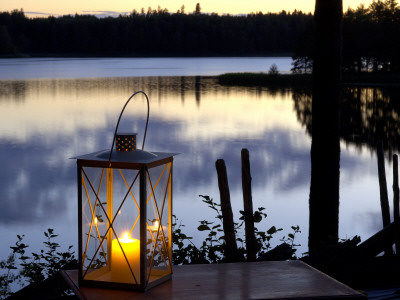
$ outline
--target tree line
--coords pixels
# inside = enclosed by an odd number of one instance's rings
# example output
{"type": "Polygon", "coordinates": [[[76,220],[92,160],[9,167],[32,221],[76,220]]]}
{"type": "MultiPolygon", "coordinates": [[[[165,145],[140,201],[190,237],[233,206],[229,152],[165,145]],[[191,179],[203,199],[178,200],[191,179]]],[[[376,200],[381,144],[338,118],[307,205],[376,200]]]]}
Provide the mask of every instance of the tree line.
{"type": "Polygon", "coordinates": [[[292,55],[298,35],[306,30],[306,26],[312,19],[312,15],[303,13],[301,11],[273,13],[254,13],[246,15],[234,15],[203,14],[198,3],[193,13],[184,13],[184,7],[175,13],[170,13],[165,9],[134,11],[128,15],[101,18],[91,15],[66,15],[59,17],[50,16],[45,18],[27,18],[22,10],[0,13],[0,55],[13,55],[24,54],[34,56],[62,55],[81,56],[255,56],[292,55]]]}
{"type": "MultiPolygon", "coordinates": [[[[349,9],[344,13],[343,20],[343,46],[342,67],[344,72],[358,73],[359,72],[400,72],[400,9],[396,0],[378,0],[373,2],[367,7],[361,5],[355,9],[349,9]]],[[[301,42],[297,44],[294,56],[294,66],[293,71],[298,72],[310,72],[312,67],[313,23],[310,24],[306,31],[302,33],[301,42]]]]}

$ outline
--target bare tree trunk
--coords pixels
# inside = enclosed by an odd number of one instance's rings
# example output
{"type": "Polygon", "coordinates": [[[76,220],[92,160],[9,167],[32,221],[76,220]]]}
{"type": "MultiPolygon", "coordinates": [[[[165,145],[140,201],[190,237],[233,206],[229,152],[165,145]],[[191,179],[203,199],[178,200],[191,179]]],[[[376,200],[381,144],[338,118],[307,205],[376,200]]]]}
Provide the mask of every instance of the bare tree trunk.
{"type": "Polygon", "coordinates": [[[309,222],[309,246],[310,256],[318,248],[337,243],[339,218],[340,139],[340,90],[341,68],[341,43],[343,10],[342,5],[342,0],[316,0],[314,17],[315,25],[315,40],[313,62],[313,86],[312,119],[311,171],[311,178],[309,202],[310,215],[309,222]]]}

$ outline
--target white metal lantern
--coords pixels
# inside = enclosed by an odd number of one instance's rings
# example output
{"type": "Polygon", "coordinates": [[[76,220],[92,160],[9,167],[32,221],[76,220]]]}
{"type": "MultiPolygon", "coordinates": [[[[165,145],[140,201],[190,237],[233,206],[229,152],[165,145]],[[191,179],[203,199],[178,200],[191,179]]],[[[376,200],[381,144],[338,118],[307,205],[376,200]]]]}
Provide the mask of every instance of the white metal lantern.
{"type": "Polygon", "coordinates": [[[153,152],[143,151],[149,119],[149,99],[144,92],[140,91],[133,94],[127,101],[120,114],[115,131],[111,149],[83,155],[77,157],[79,236],[79,284],[99,287],[129,289],[143,291],[171,278],[172,272],[172,187],[173,156],[178,153],[153,152]],[[123,113],[130,100],[139,93],[143,94],[146,98],[148,111],[145,132],[141,150],[136,149],[136,133],[118,133],[118,127],[123,113]]]}

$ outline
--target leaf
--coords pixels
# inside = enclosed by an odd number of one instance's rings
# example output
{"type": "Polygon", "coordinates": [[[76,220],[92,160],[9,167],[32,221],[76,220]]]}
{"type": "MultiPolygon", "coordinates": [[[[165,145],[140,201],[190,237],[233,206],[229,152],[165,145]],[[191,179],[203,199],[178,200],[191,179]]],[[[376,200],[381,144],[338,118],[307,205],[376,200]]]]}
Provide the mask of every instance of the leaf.
{"type": "Polygon", "coordinates": [[[255,223],[258,223],[262,221],[262,214],[258,211],[257,210],[254,214],[254,215],[253,219],[255,223]]]}
{"type": "Polygon", "coordinates": [[[273,226],[266,232],[271,235],[272,234],[276,233],[277,231],[276,227],[274,226],[273,226]]]}
{"type": "Polygon", "coordinates": [[[200,231],[210,230],[209,226],[208,226],[204,224],[201,225],[197,227],[199,228],[196,228],[200,231]]]}

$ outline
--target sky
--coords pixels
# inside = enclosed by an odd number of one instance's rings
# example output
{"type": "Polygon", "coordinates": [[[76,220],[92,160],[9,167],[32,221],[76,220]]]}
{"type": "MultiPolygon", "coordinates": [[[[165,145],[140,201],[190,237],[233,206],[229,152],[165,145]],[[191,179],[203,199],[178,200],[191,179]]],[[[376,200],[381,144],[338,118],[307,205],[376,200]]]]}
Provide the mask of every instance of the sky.
{"type": "MultiPolygon", "coordinates": [[[[158,7],[165,8],[170,12],[177,12],[184,4],[186,13],[193,12],[197,3],[200,3],[201,12],[206,13],[214,12],[220,14],[247,14],[253,12],[262,12],[262,13],[286,11],[300,10],[304,12],[314,12],[315,0],[213,0],[160,0],[156,1],[142,0],[66,0],[0,0],[0,12],[11,11],[15,9],[23,9],[26,15],[30,17],[52,15],[56,16],[70,14],[86,14],[111,15],[128,14],[134,9],[140,11],[143,7],[147,12],[147,8],[157,9],[158,7]]],[[[343,7],[346,11],[348,7],[355,8],[362,3],[367,6],[374,0],[343,0],[343,7]]]]}

